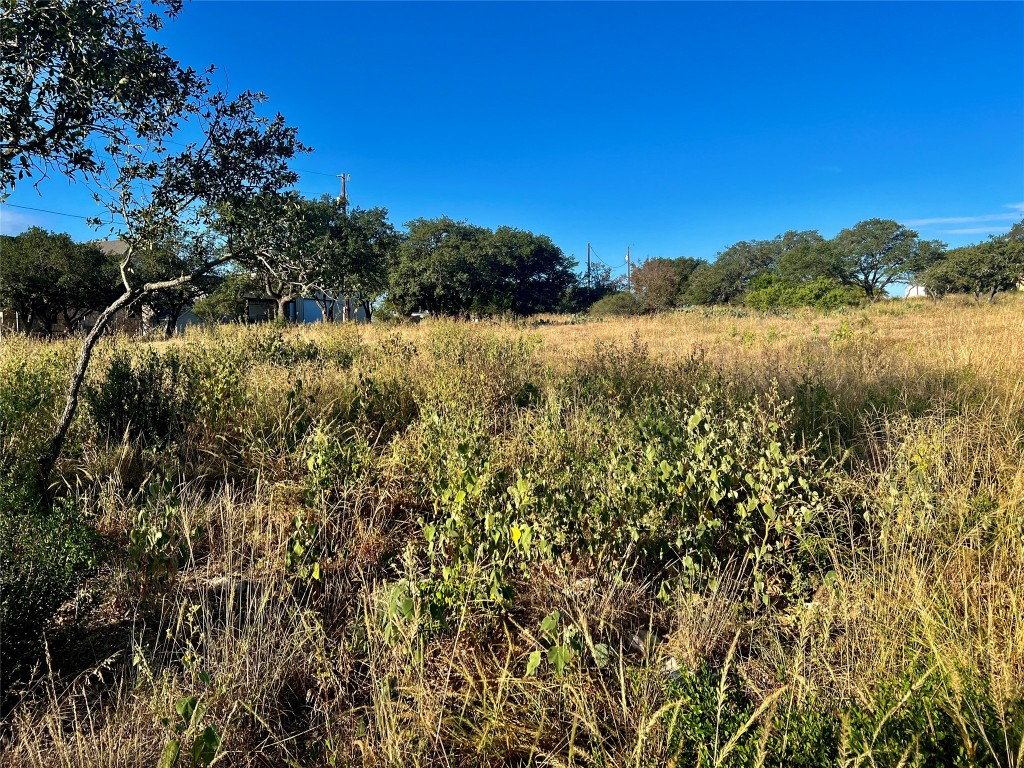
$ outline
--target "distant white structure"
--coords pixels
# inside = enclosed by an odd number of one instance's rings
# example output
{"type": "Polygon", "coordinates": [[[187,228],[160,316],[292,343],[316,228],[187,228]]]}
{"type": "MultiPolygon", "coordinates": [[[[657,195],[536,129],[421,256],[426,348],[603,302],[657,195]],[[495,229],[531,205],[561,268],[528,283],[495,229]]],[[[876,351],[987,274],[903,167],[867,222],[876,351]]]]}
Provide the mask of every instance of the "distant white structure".
{"type": "Polygon", "coordinates": [[[923,298],[928,296],[928,292],[924,286],[916,285],[908,285],[905,291],[904,298],[923,298]]]}

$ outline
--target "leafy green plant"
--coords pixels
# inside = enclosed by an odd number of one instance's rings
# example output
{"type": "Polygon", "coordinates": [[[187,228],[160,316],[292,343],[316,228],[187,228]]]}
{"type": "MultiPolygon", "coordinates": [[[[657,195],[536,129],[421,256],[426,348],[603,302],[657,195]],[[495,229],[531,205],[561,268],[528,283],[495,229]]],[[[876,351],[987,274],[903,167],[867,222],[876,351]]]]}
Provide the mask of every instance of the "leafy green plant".
{"type": "Polygon", "coordinates": [[[305,522],[299,515],[292,520],[292,532],[285,544],[285,571],[305,584],[319,582],[322,576],[320,559],[322,555],[321,547],[319,543],[319,527],[315,524],[305,522]]]}
{"type": "Polygon", "coordinates": [[[228,346],[194,343],[188,345],[188,364],[193,383],[191,395],[195,433],[204,442],[221,442],[237,433],[239,415],[245,411],[246,392],[243,373],[247,368],[248,362],[241,350],[228,346]]]}
{"type": "MultiPolygon", "coordinates": [[[[540,638],[547,648],[535,650],[528,657],[525,673],[528,677],[537,673],[543,663],[558,676],[563,675],[567,669],[583,652],[583,644],[577,628],[571,624],[562,622],[562,614],[556,610],[547,614],[540,624],[540,638]]],[[[609,654],[607,646],[603,644],[597,644],[594,650],[599,666],[607,665],[609,654]]]]}
{"type": "Polygon", "coordinates": [[[538,454],[532,465],[520,469],[531,492],[526,503],[517,505],[518,518],[532,530],[532,551],[619,559],[632,552],[645,567],[658,570],[660,579],[676,573],[695,584],[713,580],[727,562],[734,562],[752,577],[755,602],[763,604],[803,591],[806,570],[815,568],[807,544],[815,522],[824,515],[819,488],[828,471],[807,450],[797,449],[784,428],[788,415],[786,405],[771,397],[746,403],[729,401],[707,392],[696,404],[674,393],[642,399],[597,422],[588,452],[573,451],[559,430],[550,439],[538,438],[538,454]]]}
{"type": "Polygon", "coordinates": [[[807,282],[795,283],[788,283],[777,277],[761,277],[744,298],[744,303],[750,308],[765,312],[802,307],[811,307],[827,312],[858,306],[864,303],[865,297],[863,290],[852,286],[843,285],[833,278],[819,277],[807,282]]]}
{"type": "Polygon", "coordinates": [[[843,320],[829,335],[829,342],[835,347],[844,343],[852,339],[855,335],[855,330],[850,325],[847,320],[843,320]]]}
{"type": "Polygon", "coordinates": [[[139,509],[134,526],[129,533],[128,553],[130,562],[140,577],[143,591],[155,584],[166,584],[173,581],[179,569],[191,559],[191,541],[202,532],[199,528],[184,532],[181,528],[181,503],[174,489],[173,483],[169,478],[151,483],[147,486],[145,504],[139,509]]]}
{"type": "Polygon", "coordinates": [[[182,756],[189,760],[186,764],[195,768],[205,768],[213,763],[221,749],[221,735],[214,724],[202,726],[208,707],[195,696],[191,695],[178,700],[175,705],[175,716],[162,718],[164,725],[170,729],[171,733],[158,761],[159,768],[177,768],[182,765],[182,756]],[[186,753],[182,755],[182,744],[191,742],[186,753]]]}
{"type": "Polygon", "coordinates": [[[642,302],[631,293],[617,292],[603,297],[591,305],[588,310],[591,315],[597,317],[626,316],[637,315],[642,313],[644,309],[642,302]]]}
{"type": "Polygon", "coordinates": [[[363,435],[352,426],[341,427],[318,425],[307,434],[302,444],[301,453],[306,465],[308,494],[312,498],[322,497],[333,498],[343,496],[347,487],[358,482],[373,467],[371,451],[363,435]]]}
{"type": "Polygon", "coordinates": [[[248,342],[245,349],[251,362],[266,362],[283,366],[292,366],[300,362],[317,360],[321,354],[316,341],[297,338],[286,338],[280,328],[269,326],[258,326],[250,330],[248,342]]]}

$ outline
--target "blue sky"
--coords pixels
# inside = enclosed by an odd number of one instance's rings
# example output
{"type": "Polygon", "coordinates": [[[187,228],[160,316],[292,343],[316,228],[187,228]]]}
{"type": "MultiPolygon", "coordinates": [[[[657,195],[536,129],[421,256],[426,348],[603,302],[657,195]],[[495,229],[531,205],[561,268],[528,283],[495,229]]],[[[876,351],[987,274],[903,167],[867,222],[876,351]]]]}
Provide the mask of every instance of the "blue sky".
{"type": "MultiPolygon", "coordinates": [[[[707,258],[739,239],[770,237],[789,229],[818,229],[827,236],[866,217],[894,218],[955,246],[1005,230],[1024,214],[1024,3],[460,3],[190,2],[160,38],[180,60],[197,68],[213,62],[232,89],[262,89],[316,152],[295,162],[304,172],[300,187],[306,194],[338,193],[337,172],[351,173],[350,196],[357,205],[388,207],[396,225],[415,217],[447,215],[491,227],[506,224],[550,235],[565,251],[584,259],[588,240],[602,260],[620,269],[627,244],[637,257],[690,255],[707,258]]],[[[94,210],[85,192],[58,180],[19,189],[8,202],[84,215],[94,210]]],[[[7,233],[35,223],[84,238],[90,235],[82,220],[4,207],[0,224],[7,233]]]]}

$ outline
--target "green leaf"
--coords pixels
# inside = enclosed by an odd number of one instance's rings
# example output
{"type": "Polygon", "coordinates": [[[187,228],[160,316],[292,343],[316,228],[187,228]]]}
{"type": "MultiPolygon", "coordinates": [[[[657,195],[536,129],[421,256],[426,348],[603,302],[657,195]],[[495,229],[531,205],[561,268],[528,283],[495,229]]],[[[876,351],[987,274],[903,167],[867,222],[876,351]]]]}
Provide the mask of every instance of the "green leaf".
{"type": "Polygon", "coordinates": [[[196,708],[197,702],[196,696],[189,696],[180,700],[176,703],[175,710],[186,724],[191,724],[196,708]]]}
{"type": "Polygon", "coordinates": [[[191,752],[193,760],[197,765],[204,766],[209,766],[215,758],[219,750],[221,741],[218,733],[216,729],[213,725],[208,725],[197,737],[193,744],[191,752]]]}
{"type": "Polygon", "coordinates": [[[533,676],[536,672],[542,660],[542,653],[539,649],[531,653],[529,657],[526,669],[526,677],[533,676]]]}
{"type": "Polygon", "coordinates": [[[593,652],[595,662],[599,668],[603,668],[607,667],[610,660],[610,648],[605,644],[599,643],[594,645],[593,652]]]}
{"type": "Polygon", "coordinates": [[[568,649],[561,645],[555,645],[550,648],[547,655],[548,661],[558,674],[561,674],[569,663],[570,653],[568,649]]]}
{"type": "Polygon", "coordinates": [[[548,614],[542,621],[540,627],[543,634],[547,636],[550,640],[554,640],[557,635],[558,625],[560,617],[559,611],[555,610],[548,614]]]}
{"type": "Polygon", "coordinates": [[[180,742],[176,739],[170,739],[163,750],[158,762],[158,768],[173,768],[177,767],[180,750],[180,742]]]}
{"type": "Polygon", "coordinates": [[[405,597],[398,600],[397,607],[400,613],[406,620],[410,620],[414,617],[415,611],[415,603],[412,597],[405,597]]]}

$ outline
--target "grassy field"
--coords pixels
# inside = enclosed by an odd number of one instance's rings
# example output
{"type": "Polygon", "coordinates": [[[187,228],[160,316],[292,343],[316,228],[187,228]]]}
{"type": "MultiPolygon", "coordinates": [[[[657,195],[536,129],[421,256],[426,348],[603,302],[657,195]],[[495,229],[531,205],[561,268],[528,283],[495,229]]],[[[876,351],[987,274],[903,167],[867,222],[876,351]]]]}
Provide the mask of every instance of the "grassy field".
{"type": "Polygon", "coordinates": [[[1021,766],[1024,756],[1024,299],[1010,295],[989,306],[957,301],[889,302],[837,314],[767,316],[723,308],[600,323],[552,317],[512,324],[430,322],[409,327],[225,327],[155,344],[127,338],[104,340],[45,514],[31,480],[58,413],[75,346],[7,338],[0,342],[0,520],[2,544],[4,714],[0,764],[16,766],[242,765],[247,766],[1021,766]]]}

